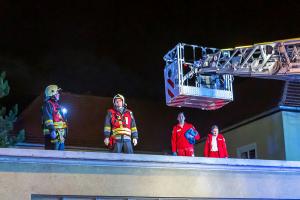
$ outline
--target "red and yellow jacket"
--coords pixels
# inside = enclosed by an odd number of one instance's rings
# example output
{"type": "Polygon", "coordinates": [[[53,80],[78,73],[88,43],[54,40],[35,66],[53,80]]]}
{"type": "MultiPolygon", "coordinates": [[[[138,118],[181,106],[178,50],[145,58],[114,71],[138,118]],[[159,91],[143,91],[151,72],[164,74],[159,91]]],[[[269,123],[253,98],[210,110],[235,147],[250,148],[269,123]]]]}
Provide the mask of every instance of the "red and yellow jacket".
{"type": "Polygon", "coordinates": [[[127,136],[130,138],[138,138],[138,133],[135,121],[133,114],[130,110],[125,108],[123,112],[121,113],[115,109],[109,109],[106,116],[105,120],[104,131],[104,136],[106,137],[110,137],[110,136],[114,137],[121,136],[127,136]]]}
{"type": "Polygon", "coordinates": [[[51,99],[48,100],[43,103],[42,111],[43,131],[45,135],[48,134],[50,134],[51,131],[59,129],[65,129],[67,128],[67,124],[65,119],[61,110],[61,108],[58,102],[51,99]]]}

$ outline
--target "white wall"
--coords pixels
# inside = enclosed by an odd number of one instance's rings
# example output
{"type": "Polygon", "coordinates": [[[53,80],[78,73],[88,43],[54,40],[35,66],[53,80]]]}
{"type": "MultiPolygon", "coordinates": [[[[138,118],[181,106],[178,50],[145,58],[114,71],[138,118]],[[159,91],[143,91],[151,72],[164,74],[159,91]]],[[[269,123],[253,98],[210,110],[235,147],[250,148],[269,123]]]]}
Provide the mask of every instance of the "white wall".
{"type": "MultiPolygon", "coordinates": [[[[258,159],[284,160],[285,160],[284,139],[282,120],[282,116],[281,112],[277,112],[273,114],[256,120],[224,133],[224,136],[226,140],[229,156],[233,158],[237,158],[237,148],[247,145],[252,144],[256,142],[258,159]]],[[[196,155],[203,156],[204,142],[196,146],[196,155]]]]}
{"type": "Polygon", "coordinates": [[[282,113],[284,133],[285,150],[286,154],[286,160],[295,160],[300,161],[300,113],[298,112],[293,112],[283,111],[282,113]]]}
{"type": "Polygon", "coordinates": [[[105,197],[109,196],[118,197],[126,196],[133,197],[146,197],[176,199],[190,198],[213,199],[300,199],[299,181],[300,177],[300,162],[289,161],[224,159],[172,156],[166,156],[130,154],[122,154],[91,152],[80,152],[19,149],[9,149],[1,148],[0,153],[0,200],[30,200],[32,195],[55,195],[94,196],[105,197]]]}

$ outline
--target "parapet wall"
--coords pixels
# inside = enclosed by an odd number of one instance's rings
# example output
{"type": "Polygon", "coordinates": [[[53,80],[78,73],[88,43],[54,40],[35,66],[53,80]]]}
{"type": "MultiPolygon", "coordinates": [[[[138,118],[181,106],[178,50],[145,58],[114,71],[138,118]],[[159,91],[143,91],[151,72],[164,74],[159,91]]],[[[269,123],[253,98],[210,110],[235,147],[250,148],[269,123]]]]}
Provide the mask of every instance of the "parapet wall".
{"type": "Polygon", "coordinates": [[[300,162],[263,160],[219,159],[195,157],[181,157],[135,154],[131,155],[110,153],[92,152],[81,152],[20,149],[0,149],[0,190],[1,200],[24,200],[31,199],[35,195],[72,196],[81,197],[85,196],[104,197],[121,197],[142,198],[146,197],[161,198],[213,198],[220,199],[224,198],[289,199],[300,199],[300,162]]]}

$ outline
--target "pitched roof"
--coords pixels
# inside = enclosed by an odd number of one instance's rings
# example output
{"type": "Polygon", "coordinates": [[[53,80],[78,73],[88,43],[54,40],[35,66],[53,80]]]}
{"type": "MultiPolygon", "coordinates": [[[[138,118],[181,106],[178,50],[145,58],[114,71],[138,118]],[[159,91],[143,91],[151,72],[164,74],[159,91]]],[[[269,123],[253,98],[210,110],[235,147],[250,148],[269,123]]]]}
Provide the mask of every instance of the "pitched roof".
{"type": "MultiPolygon", "coordinates": [[[[79,95],[67,93],[62,93],[62,105],[68,109],[68,120],[69,126],[68,137],[66,141],[67,145],[83,147],[92,147],[105,148],[103,141],[103,129],[106,112],[112,105],[112,98],[83,95],[79,95]]],[[[173,124],[176,123],[176,116],[177,112],[174,108],[166,107],[165,105],[152,102],[130,99],[126,99],[128,106],[132,110],[137,123],[137,127],[139,132],[139,144],[136,149],[146,151],[162,152],[169,148],[170,141],[169,140],[173,124]]],[[[33,143],[43,143],[43,138],[41,126],[41,113],[42,97],[39,96],[23,111],[19,117],[16,125],[16,129],[26,128],[26,142],[33,143]]]]}

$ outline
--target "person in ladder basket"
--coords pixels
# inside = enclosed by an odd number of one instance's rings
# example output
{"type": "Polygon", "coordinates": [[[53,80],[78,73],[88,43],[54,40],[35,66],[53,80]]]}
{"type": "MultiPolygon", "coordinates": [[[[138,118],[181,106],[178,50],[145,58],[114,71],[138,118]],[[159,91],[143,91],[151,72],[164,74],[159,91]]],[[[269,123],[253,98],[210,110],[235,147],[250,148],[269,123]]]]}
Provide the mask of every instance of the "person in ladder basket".
{"type": "Polygon", "coordinates": [[[118,94],[113,97],[113,108],[108,110],[105,120],[104,131],[104,143],[107,147],[113,143],[113,147],[112,148],[114,153],[120,153],[122,152],[131,154],[133,151],[132,142],[135,147],[138,142],[138,133],[135,120],[132,111],[128,110],[125,102],[125,98],[122,95],[118,94]]]}
{"type": "Polygon", "coordinates": [[[66,120],[65,115],[66,110],[60,106],[59,102],[60,98],[60,96],[59,92],[61,89],[56,85],[50,85],[46,87],[45,92],[45,97],[44,102],[42,108],[42,119],[43,131],[45,139],[45,149],[52,150],[64,150],[64,146],[65,140],[67,133],[67,124],[66,120]]]}

